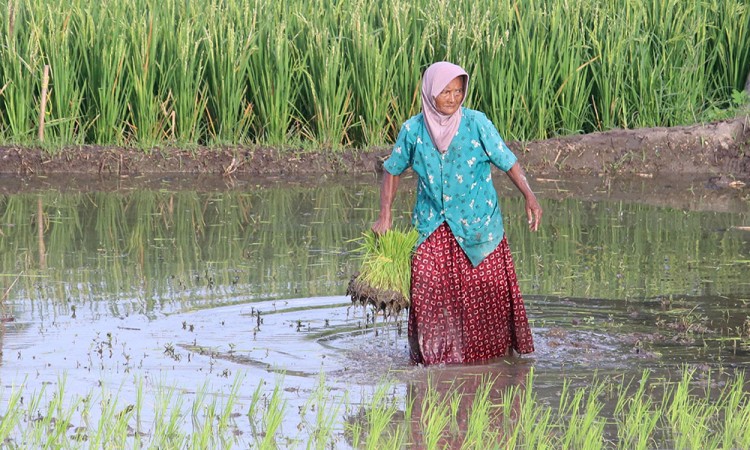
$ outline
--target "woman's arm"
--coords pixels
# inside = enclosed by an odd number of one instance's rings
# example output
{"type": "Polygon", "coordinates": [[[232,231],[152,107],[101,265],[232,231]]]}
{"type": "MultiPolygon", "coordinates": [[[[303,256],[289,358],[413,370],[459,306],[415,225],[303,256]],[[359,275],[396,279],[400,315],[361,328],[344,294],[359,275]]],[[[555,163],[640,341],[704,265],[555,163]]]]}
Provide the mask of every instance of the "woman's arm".
{"type": "Polygon", "coordinates": [[[372,231],[378,234],[383,234],[391,228],[392,224],[392,219],[391,210],[392,206],[400,180],[400,176],[395,176],[384,170],[384,176],[381,187],[380,198],[380,211],[379,216],[375,223],[372,226],[372,231]]]}
{"type": "Polygon", "coordinates": [[[532,231],[537,231],[539,225],[541,221],[542,210],[535,196],[528,183],[524,172],[519,162],[516,162],[506,173],[525,198],[526,204],[526,210],[529,226],[532,231]]]}

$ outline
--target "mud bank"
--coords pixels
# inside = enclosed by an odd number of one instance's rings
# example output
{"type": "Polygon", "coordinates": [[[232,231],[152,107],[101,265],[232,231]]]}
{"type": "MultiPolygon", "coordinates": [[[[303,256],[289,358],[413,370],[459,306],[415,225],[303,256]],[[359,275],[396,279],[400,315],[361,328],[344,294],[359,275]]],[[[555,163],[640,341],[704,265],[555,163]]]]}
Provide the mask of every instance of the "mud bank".
{"type": "MultiPolygon", "coordinates": [[[[714,175],[728,179],[750,179],[750,116],[710,124],[679,127],[618,130],[522,143],[513,141],[509,144],[529,172],[538,175],[561,173],[636,174],[651,176],[658,174],[693,174],[714,175]]],[[[338,152],[282,151],[278,149],[255,147],[192,148],[187,150],[174,148],[156,148],[148,152],[133,148],[85,146],[64,148],[53,155],[39,148],[0,146],[0,174],[33,175],[80,173],[121,176],[160,173],[189,173],[222,174],[229,177],[236,174],[259,175],[291,175],[372,173],[380,170],[383,161],[389,154],[390,148],[376,148],[338,152]]]]}

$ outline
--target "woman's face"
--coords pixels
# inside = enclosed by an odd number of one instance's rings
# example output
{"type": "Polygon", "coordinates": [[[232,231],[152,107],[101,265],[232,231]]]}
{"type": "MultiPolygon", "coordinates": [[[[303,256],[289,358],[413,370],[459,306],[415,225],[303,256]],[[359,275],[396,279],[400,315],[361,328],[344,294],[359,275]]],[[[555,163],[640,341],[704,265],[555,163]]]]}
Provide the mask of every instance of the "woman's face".
{"type": "Polygon", "coordinates": [[[435,105],[438,112],[445,115],[450,115],[456,112],[461,105],[465,94],[464,91],[464,81],[462,75],[453,79],[435,98],[435,105]]]}

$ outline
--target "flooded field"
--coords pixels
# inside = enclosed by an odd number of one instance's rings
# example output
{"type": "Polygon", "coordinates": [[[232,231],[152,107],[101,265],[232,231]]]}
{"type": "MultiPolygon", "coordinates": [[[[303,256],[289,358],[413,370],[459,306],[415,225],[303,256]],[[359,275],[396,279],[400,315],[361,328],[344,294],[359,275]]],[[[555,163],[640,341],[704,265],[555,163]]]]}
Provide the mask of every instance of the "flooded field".
{"type": "MultiPolygon", "coordinates": [[[[343,292],[357,267],[356,241],[374,220],[378,203],[377,177],[369,179],[257,180],[172,177],[111,180],[0,179],[0,259],[3,291],[0,378],[4,412],[14,406],[28,413],[19,423],[49,419],[51,405],[68,404],[70,425],[61,434],[92,439],[91,423],[108,414],[129,414],[127,435],[135,441],[161,433],[152,424],[175,410],[174,427],[195,435],[219,417],[231,432],[226,446],[280,448],[347,448],[360,445],[346,424],[357,421],[362,408],[383,392],[403,414],[407,399],[429,394],[430,383],[475,392],[477,380],[491,379],[496,392],[522,387],[532,378],[537,402],[555,405],[568,387],[586,387],[602,379],[620,386],[642,378],[645,369],[655,383],[680,379],[686,370],[710,388],[730,384],[750,360],[750,230],[748,191],[716,186],[712,180],[618,179],[537,179],[532,182],[545,212],[543,228],[534,235],[526,229],[522,203],[504,177],[497,177],[507,231],[535,337],[536,353],[471,367],[415,367],[407,361],[405,316],[385,320],[371,310],[353,306],[343,292]],[[284,404],[276,429],[254,412],[258,404],[267,411],[284,404]],[[323,440],[319,430],[331,420],[323,440]]],[[[414,183],[405,181],[396,203],[400,225],[407,225],[414,183]]],[[[18,429],[2,435],[9,446],[19,445],[18,429]]],[[[401,440],[415,447],[429,446],[417,435],[401,440]]],[[[603,414],[613,414],[615,396],[603,402],[603,414]]]]}

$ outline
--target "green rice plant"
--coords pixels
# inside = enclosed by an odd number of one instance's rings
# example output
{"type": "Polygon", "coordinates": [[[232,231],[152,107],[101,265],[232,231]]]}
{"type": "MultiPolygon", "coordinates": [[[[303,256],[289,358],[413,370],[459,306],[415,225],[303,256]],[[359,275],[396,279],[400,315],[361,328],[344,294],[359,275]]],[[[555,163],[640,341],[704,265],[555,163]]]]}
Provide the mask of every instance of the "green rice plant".
{"type": "Polygon", "coordinates": [[[618,424],[618,447],[642,450],[654,447],[655,443],[654,435],[656,428],[659,423],[660,415],[651,397],[646,394],[647,382],[651,373],[644,369],[642,376],[635,393],[628,393],[630,385],[622,387],[618,393],[618,400],[614,410],[614,417],[618,424]]]}
{"type": "Polygon", "coordinates": [[[435,449],[440,448],[439,443],[450,433],[450,429],[455,416],[450,413],[452,412],[451,406],[454,398],[461,395],[453,385],[443,392],[434,386],[434,382],[430,377],[424,389],[424,396],[420,399],[421,403],[416,406],[420,409],[420,434],[423,441],[424,448],[429,449],[435,449]]]}
{"type": "Polygon", "coordinates": [[[564,383],[561,396],[560,413],[569,418],[567,422],[563,424],[564,430],[562,441],[564,448],[579,448],[586,449],[601,448],[604,442],[604,430],[605,422],[599,417],[604,405],[598,398],[606,386],[602,383],[595,384],[588,389],[578,389],[571,395],[568,383],[564,383]]]}
{"type": "Polygon", "coordinates": [[[171,70],[166,71],[170,76],[166,82],[168,91],[164,111],[168,117],[167,138],[183,145],[196,144],[205,136],[205,123],[208,98],[206,81],[206,37],[202,31],[205,26],[205,17],[202,9],[197,4],[185,2],[176,6],[175,15],[178,19],[175,25],[174,38],[165,40],[165,58],[170,58],[171,70]]]}
{"type": "Polygon", "coordinates": [[[253,106],[247,99],[247,74],[251,55],[257,50],[256,38],[258,10],[251,8],[252,3],[236,0],[210,2],[206,7],[206,23],[204,44],[206,57],[206,82],[208,98],[207,130],[209,141],[215,144],[239,144],[247,142],[254,115],[253,106]]]}
{"type": "Polygon", "coordinates": [[[325,372],[321,370],[316,388],[305,403],[300,412],[303,422],[306,423],[309,430],[308,437],[308,448],[324,449],[332,446],[333,440],[333,432],[344,406],[346,397],[332,398],[333,393],[325,386],[325,372]],[[314,411],[315,418],[315,422],[310,425],[305,417],[310,411],[314,411]]]}
{"type": "MultiPolygon", "coordinates": [[[[348,59],[347,64],[358,68],[356,81],[353,85],[354,104],[358,115],[356,127],[359,135],[357,140],[366,146],[384,145],[387,141],[391,131],[388,127],[390,106],[395,102],[394,93],[391,89],[397,66],[393,65],[393,59],[396,55],[391,41],[394,37],[379,23],[384,12],[378,11],[382,8],[374,3],[363,0],[353,0],[351,7],[353,13],[351,20],[351,37],[346,53],[348,59]]],[[[399,44],[397,52],[403,51],[399,44]]],[[[388,23],[384,19],[381,23],[388,23]]]]}
{"type": "Polygon", "coordinates": [[[534,8],[534,2],[525,2],[526,7],[523,11],[516,10],[516,22],[510,35],[512,49],[515,56],[511,78],[505,82],[516,88],[513,108],[520,123],[535,124],[534,129],[527,135],[521,135],[521,139],[542,139],[547,137],[547,131],[555,128],[555,108],[553,103],[557,89],[558,69],[558,59],[569,53],[557,54],[543,50],[551,40],[568,37],[559,27],[548,27],[542,17],[548,13],[545,6],[534,8]],[[565,36],[555,36],[550,34],[555,30],[561,30],[565,36]],[[542,76],[530,76],[530,74],[545,74],[542,76]]]}
{"type": "Polygon", "coordinates": [[[277,448],[277,434],[283,421],[286,407],[286,401],[283,397],[281,379],[275,386],[271,395],[266,404],[262,419],[263,427],[262,439],[259,444],[259,449],[270,449],[277,448]]]}
{"type": "Polygon", "coordinates": [[[512,420],[505,420],[503,428],[506,448],[529,448],[544,449],[561,447],[554,436],[555,421],[551,407],[538,401],[533,389],[534,371],[532,367],[527,376],[524,384],[514,386],[508,389],[503,397],[501,413],[503,418],[512,418],[512,420]]]}
{"type": "Polygon", "coordinates": [[[87,434],[87,443],[98,448],[111,448],[116,447],[127,440],[128,428],[128,424],[133,415],[134,405],[121,406],[118,401],[118,394],[109,392],[103,385],[98,400],[98,422],[92,427],[90,427],[91,432],[87,434]]]}
{"type": "Polygon", "coordinates": [[[697,448],[706,449],[714,449],[719,447],[721,437],[713,433],[713,421],[716,416],[717,406],[709,401],[707,392],[705,396],[699,397],[692,394],[691,381],[695,370],[684,369],[682,375],[682,379],[678,381],[674,387],[665,390],[662,407],[664,417],[669,435],[669,440],[673,443],[674,448],[685,449],[697,448]]]}
{"type": "Polygon", "coordinates": [[[85,96],[88,100],[84,107],[87,131],[91,135],[86,141],[97,144],[123,144],[126,140],[127,105],[133,87],[128,81],[127,65],[128,61],[128,42],[124,39],[111,39],[111,36],[124,37],[128,32],[129,19],[117,14],[123,8],[108,8],[113,1],[107,2],[90,3],[81,8],[81,20],[73,22],[77,27],[74,32],[81,42],[82,49],[81,75],[86,81],[86,91],[85,96]],[[101,33],[100,29],[107,29],[108,33],[101,33]]]}
{"type": "Polygon", "coordinates": [[[166,387],[158,385],[155,393],[154,410],[154,420],[151,428],[153,437],[153,446],[156,448],[179,448],[186,440],[185,432],[183,427],[184,421],[183,413],[184,401],[184,397],[178,394],[174,386],[166,387]]]}
{"type": "Polygon", "coordinates": [[[653,2],[641,5],[635,3],[637,22],[643,22],[644,29],[650,31],[639,38],[637,47],[632,47],[628,76],[631,80],[628,92],[628,101],[635,112],[632,119],[634,127],[642,127],[648,124],[669,125],[681,124],[695,120],[696,110],[704,102],[705,84],[708,80],[705,67],[701,62],[708,53],[704,15],[700,4],[687,4],[673,0],[663,2],[653,2]]]}
{"type": "MultiPolygon", "coordinates": [[[[145,20],[137,20],[128,27],[128,35],[129,49],[127,63],[130,84],[132,85],[132,96],[128,104],[129,113],[132,119],[129,125],[132,135],[137,145],[147,148],[165,140],[165,127],[167,120],[166,115],[162,113],[162,103],[168,100],[164,91],[164,81],[169,79],[168,71],[172,69],[164,59],[163,44],[167,39],[161,35],[166,32],[170,33],[177,28],[174,22],[161,16],[157,13],[146,17],[145,20]]],[[[137,17],[134,10],[131,17],[137,17]]]]}
{"type": "MultiPolygon", "coordinates": [[[[5,411],[0,417],[0,441],[5,442],[13,442],[15,429],[23,419],[22,414],[22,406],[24,399],[24,393],[22,388],[13,386],[6,401],[4,395],[0,395],[0,399],[6,407],[5,411]]],[[[0,394],[5,394],[4,390],[0,394]]]]}
{"type": "Polygon", "coordinates": [[[708,34],[706,47],[714,49],[711,60],[712,66],[708,68],[709,80],[715,92],[719,93],[718,98],[730,96],[733,91],[743,91],[747,77],[750,73],[750,46],[745,44],[750,41],[750,21],[746,18],[750,12],[750,5],[744,2],[737,2],[714,0],[706,4],[706,17],[710,18],[707,27],[712,32],[708,34]]]}
{"type": "Polygon", "coordinates": [[[233,411],[244,376],[240,374],[234,378],[230,391],[225,396],[210,392],[208,382],[201,387],[197,393],[192,408],[192,416],[193,431],[189,436],[189,448],[230,448],[234,442],[234,437],[230,428],[233,411]],[[223,406],[219,402],[220,396],[225,398],[223,406]]]}
{"type": "Polygon", "coordinates": [[[217,420],[216,430],[215,434],[218,434],[218,439],[212,445],[230,449],[234,440],[232,427],[234,410],[236,402],[239,397],[245,377],[244,372],[235,376],[230,390],[225,396],[223,394],[224,402],[220,409],[220,413],[211,419],[217,420]]]}
{"type": "Polygon", "coordinates": [[[593,85],[589,68],[596,60],[597,56],[593,55],[590,46],[586,41],[585,31],[587,27],[588,12],[586,10],[588,2],[575,1],[573,2],[554,2],[549,11],[549,25],[554,34],[548,42],[556,42],[568,50],[558,55],[557,73],[554,87],[555,91],[552,102],[555,113],[554,124],[550,128],[551,134],[560,135],[576,134],[588,129],[593,120],[593,116],[590,106],[590,99],[592,95],[593,85]]]}
{"type": "Polygon", "coordinates": [[[254,435],[260,435],[261,431],[260,427],[262,418],[261,413],[263,388],[265,384],[265,381],[261,379],[258,383],[252,394],[249,407],[248,406],[247,416],[250,428],[254,435]]]}
{"type": "Polygon", "coordinates": [[[411,257],[419,235],[415,229],[404,230],[392,229],[379,237],[372,232],[364,232],[358,252],[362,255],[362,265],[357,280],[378,290],[399,292],[408,301],[410,297],[411,267],[411,257]]]}
{"type": "Polygon", "coordinates": [[[214,446],[213,437],[217,431],[214,425],[214,418],[216,410],[216,399],[212,398],[210,401],[206,401],[208,395],[200,395],[200,402],[196,400],[193,406],[193,417],[192,415],[193,431],[189,437],[190,447],[195,449],[202,448],[211,448],[214,446]]]}
{"type": "Polygon", "coordinates": [[[509,88],[514,78],[514,64],[509,44],[512,25],[512,18],[509,12],[489,18],[490,24],[484,32],[482,38],[484,42],[477,47],[477,60],[482,61],[498,61],[498,64],[476,64],[475,68],[470,72],[470,86],[467,101],[472,103],[477,108],[483,110],[494,123],[502,135],[507,138],[516,138],[526,133],[519,128],[526,126],[520,121],[518,108],[516,108],[517,98],[513,95],[514,90],[509,88]]]}
{"type": "Polygon", "coordinates": [[[328,28],[319,28],[317,24],[325,21],[321,18],[312,17],[303,19],[305,34],[297,39],[304,41],[305,65],[304,75],[307,82],[302,96],[309,119],[304,132],[311,142],[318,148],[338,150],[351,144],[350,131],[353,125],[354,115],[353,93],[350,86],[353,75],[352,67],[346,64],[344,38],[341,34],[328,28]]]}
{"type": "Polygon", "coordinates": [[[392,91],[392,100],[390,105],[388,125],[390,136],[394,141],[402,122],[421,110],[420,94],[421,88],[419,83],[422,73],[428,64],[427,55],[430,47],[437,37],[432,30],[425,29],[423,4],[412,2],[405,2],[393,0],[388,7],[381,8],[382,15],[378,22],[383,24],[385,34],[392,37],[387,41],[390,45],[389,60],[394,72],[392,84],[386,88],[392,91]]]}
{"type": "Polygon", "coordinates": [[[406,424],[410,423],[412,409],[414,404],[413,399],[408,399],[403,422],[397,423],[398,404],[389,392],[394,388],[390,382],[384,381],[376,386],[372,396],[367,403],[360,406],[362,414],[356,415],[354,420],[346,424],[347,428],[353,437],[353,447],[371,450],[383,448],[399,448],[404,444],[406,436],[406,424]],[[366,440],[360,444],[360,436],[363,432],[366,440]],[[365,430],[361,430],[364,423],[365,430]]]}
{"type": "Polygon", "coordinates": [[[593,85],[592,104],[594,111],[594,130],[603,130],[620,127],[627,128],[629,125],[624,96],[628,81],[625,76],[629,66],[627,58],[628,51],[633,45],[629,23],[624,19],[627,15],[627,9],[630,5],[624,4],[625,11],[618,13],[615,8],[607,8],[603,5],[593,7],[594,12],[588,32],[593,54],[596,59],[591,67],[593,85]]]}
{"type": "Polygon", "coordinates": [[[30,11],[29,3],[9,1],[6,8],[1,8],[5,14],[3,26],[6,31],[0,35],[0,59],[2,68],[0,86],[0,119],[8,137],[14,143],[28,143],[35,139],[40,101],[39,94],[44,63],[41,45],[43,30],[41,19],[30,11]]]}
{"type": "MultiPolygon", "coordinates": [[[[283,2],[276,2],[269,6],[265,6],[265,19],[258,24],[257,49],[249,58],[248,79],[249,97],[251,98],[255,114],[253,126],[256,141],[269,145],[284,147],[288,145],[293,126],[297,120],[295,114],[303,80],[302,75],[302,62],[299,48],[295,44],[295,27],[287,16],[289,5],[283,2]]],[[[256,0],[256,8],[261,3],[256,0]]]]}
{"type": "Polygon", "coordinates": [[[748,398],[748,394],[745,389],[746,377],[744,372],[740,372],[735,377],[723,390],[720,397],[714,402],[721,407],[720,416],[723,416],[721,439],[720,447],[725,449],[734,448],[750,448],[750,402],[748,398]]]}
{"type": "Polygon", "coordinates": [[[87,2],[79,0],[32,1],[12,0],[0,7],[0,22],[5,33],[0,37],[0,141],[26,144],[34,140],[40,104],[40,79],[45,63],[51,66],[48,121],[50,149],[78,143],[139,145],[147,151],[160,143],[203,144],[318,145],[337,152],[342,146],[379,146],[394,138],[401,123],[419,110],[419,81],[424,68],[436,60],[449,59],[465,66],[473,81],[466,105],[485,111],[504,135],[511,139],[528,139],[596,130],[689,123],[717,105],[725,105],[734,90],[742,91],[750,65],[748,5],[734,0],[699,2],[621,0],[610,2],[570,1],[486,2],[478,5],[398,1],[350,0],[323,5],[306,0],[288,2],[199,0],[194,2],[138,0],[87,2]]]}

